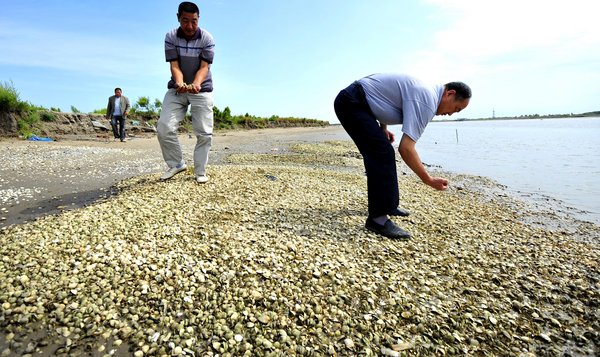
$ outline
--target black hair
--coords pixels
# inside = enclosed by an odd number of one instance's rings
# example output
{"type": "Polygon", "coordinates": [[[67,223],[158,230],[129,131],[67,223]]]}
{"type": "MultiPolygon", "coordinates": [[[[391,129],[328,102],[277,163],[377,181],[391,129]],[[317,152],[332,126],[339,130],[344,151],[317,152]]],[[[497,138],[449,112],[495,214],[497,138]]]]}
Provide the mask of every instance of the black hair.
{"type": "Polygon", "coordinates": [[[445,85],[445,89],[448,90],[455,90],[456,94],[455,99],[460,101],[461,100],[470,99],[472,94],[471,89],[469,86],[462,82],[450,82],[446,84],[445,85]]]}
{"type": "Polygon", "coordinates": [[[114,89],[114,92],[118,91],[117,90],[122,92],[122,89],[118,87],[114,89]]]}
{"type": "Polygon", "coordinates": [[[198,6],[194,3],[185,1],[187,2],[181,2],[178,8],[178,17],[179,15],[180,17],[183,12],[191,13],[195,13],[199,15],[199,10],[198,6]]]}

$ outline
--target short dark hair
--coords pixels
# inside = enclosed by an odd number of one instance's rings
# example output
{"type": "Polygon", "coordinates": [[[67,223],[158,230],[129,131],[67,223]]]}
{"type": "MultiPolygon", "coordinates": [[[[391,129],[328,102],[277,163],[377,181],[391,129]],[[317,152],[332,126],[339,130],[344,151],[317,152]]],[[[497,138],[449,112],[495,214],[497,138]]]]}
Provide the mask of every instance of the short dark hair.
{"type": "Polygon", "coordinates": [[[191,13],[195,13],[199,15],[199,10],[198,6],[194,3],[185,1],[187,2],[181,2],[178,8],[178,16],[179,16],[184,12],[191,13]]]}
{"type": "Polygon", "coordinates": [[[118,91],[117,90],[122,92],[122,89],[118,87],[114,89],[114,92],[118,91]]]}
{"type": "Polygon", "coordinates": [[[471,89],[469,86],[462,82],[450,82],[446,84],[445,85],[445,89],[448,90],[455,90],[456,94],[455,98],[458,100],[470,99],[472,94],[471,89]]]}

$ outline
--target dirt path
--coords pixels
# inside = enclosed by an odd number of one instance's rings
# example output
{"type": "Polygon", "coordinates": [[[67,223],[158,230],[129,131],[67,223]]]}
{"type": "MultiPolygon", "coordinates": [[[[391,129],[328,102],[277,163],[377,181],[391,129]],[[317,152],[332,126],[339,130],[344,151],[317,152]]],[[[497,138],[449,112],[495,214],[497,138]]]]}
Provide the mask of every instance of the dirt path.
{"type": "MultiPolygon", "coordinates": [[[[27,222],[44,215],[60,213],[61,211],[81,207],[115,193],[114,184],[124,179],[140,175],[160,172],[166,169],[156,137],[133,138],[124,143],[118,141],[94,140],[75,140],[51,142],[34,142],[19,140],[0,140],[0,227],[27,222]]],[[[331,126],[324,128],[284,128],[220,132],[215,134],[209,160],[209,165],[222,164],[230,153],[241,152],[262,152],[285,151],[290,145],[300,142],[317,142],[327,140],[350,140],[341,126],[331,126]]],[[[180,135],[186,161],[192,162],[192,151],[196,140],[186,135],[180,135]]]]}

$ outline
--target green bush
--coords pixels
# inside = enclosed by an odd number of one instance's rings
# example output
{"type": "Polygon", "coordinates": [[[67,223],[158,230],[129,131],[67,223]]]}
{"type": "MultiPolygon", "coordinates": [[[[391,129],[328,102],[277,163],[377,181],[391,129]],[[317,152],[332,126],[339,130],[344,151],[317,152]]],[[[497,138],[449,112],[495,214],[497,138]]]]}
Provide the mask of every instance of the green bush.
{"type": "Polygon", "coordinates": [[[38,112],[34,111],[30,111],[23,119],[17,121],[18,131],[19,135],[24,136],[22,137],[28,138],[34,135],[39,135],[39,129],[38,124],[40,120],[40,116],[38,112]]]}
{"type": "Polygon", "coordinates": [[[15,88],[13,82],[2,82],[0,85],[0,112],[23,112],[29,110],[30,106],[28,102],[21,101],[19,98],[19,93],[15,88]]]}
{"type": "Polygon", "coordinates": [[[273,127],[313,126],[326,126],[330,124],[327,122],[314,119],[282,117],[275,115],[268,117],[262,117],[252,116],[247,113],[243,116],[239,115],[232,115],[229,107],[225,107],[222,111],[215,106],[213,107],[214,123],[215,129],[233,129],[241,127],[246,128],[255,129],[273,127]]]}
{"type": "Polygon", "coordinates": [[[39,111],[40,119],[45,122],[52,122],[56,120],[56,116],[52,112],[48,111],[39,111]]]}

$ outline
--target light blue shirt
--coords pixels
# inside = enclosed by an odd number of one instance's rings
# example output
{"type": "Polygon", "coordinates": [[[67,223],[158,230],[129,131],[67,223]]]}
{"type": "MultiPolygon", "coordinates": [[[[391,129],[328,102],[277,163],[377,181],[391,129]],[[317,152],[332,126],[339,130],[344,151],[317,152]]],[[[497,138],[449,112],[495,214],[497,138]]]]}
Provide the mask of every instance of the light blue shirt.
{"type": "Polygon", "coordinates": [[[113,116],[122,116],[121,109],[121,97],[115,97],[115,105],[114,107],[113,116]]]}
{"type": "Polygon", "coordinates": [[[358,80],[365,92],[367,102],[372,112],[380,123],[388,125],[402,124],[402,131],[416,142],[420,137],[427,125],[435,116],[444,91],[444,85],[428,86],[417,79],[408,75],[388,73],[380,73],[368,76],[358,80]]]}

